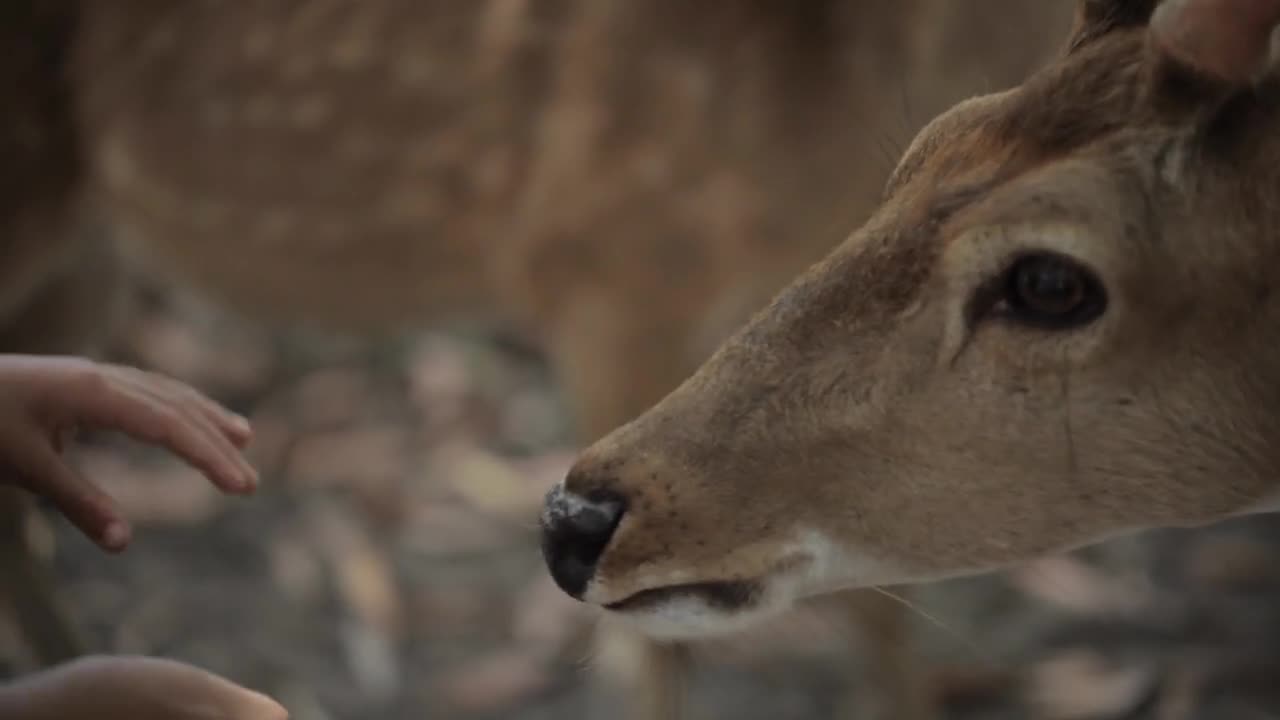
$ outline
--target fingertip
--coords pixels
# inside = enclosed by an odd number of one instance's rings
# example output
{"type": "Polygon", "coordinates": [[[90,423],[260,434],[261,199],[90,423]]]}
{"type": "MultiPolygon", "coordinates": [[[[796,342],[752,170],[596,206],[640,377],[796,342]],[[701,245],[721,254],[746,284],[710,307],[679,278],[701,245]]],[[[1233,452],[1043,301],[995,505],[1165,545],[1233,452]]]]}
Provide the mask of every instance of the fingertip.
{"type": "Polygon", "coordinates": [[[234,413],[229,416],[230,435],[234,442],[240,447],[247,445],[251,440],[253,436],[253,429],[250,421],[243,416],[234,413]]]}
{"type": "Polygon", "coordinates": [[[255,470],[247,464],[241,465],[231,465],[215,470],[206,473],[213,484],[225,492],[233,494],[248,495],[256,491],[258,484],[258,476],[255,470]]]}
{"type": "Polygon", "coordinates": [[[85,535],[107,553],[120,553],[130,544],[132,532],[130,525],[124,518],[112,499],[82,478],[73,476],[74,480],[84,485],[69,496],[57,502],[64,515],[85,535]]]}
{"type": "Polygon", "coordinates": [[[121,520],[111,520],[100,535],[100,545],[109,552],[116,553],[123,551],[128,545],[131,539],[131,530],[128,524],[121,520]]]}
{"type": "Polygon", "coordinates": [[[287,709],[278,702],[268,696],[261,693],[250,691],[254,697],[253,698],[254,709],[261,720],[288,720],[290,715],[287,709]]]}

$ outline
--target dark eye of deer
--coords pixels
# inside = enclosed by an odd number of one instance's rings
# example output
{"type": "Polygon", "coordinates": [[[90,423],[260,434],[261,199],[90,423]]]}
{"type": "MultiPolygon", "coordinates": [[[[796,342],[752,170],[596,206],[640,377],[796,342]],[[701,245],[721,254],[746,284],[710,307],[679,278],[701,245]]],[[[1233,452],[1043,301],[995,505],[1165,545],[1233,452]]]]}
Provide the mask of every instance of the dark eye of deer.
{"type": "Polygon", "coordinates": [[[1003,300],[1004,313],[1011,320],[1048,329],[1066,329],[1086,324],[1097,318],[1105,308],[1106,298],[1101,284],[1092,272],[1070,259],[1052,254],[1034,254],[1018,259],[1007,273],[1003,300]]]}

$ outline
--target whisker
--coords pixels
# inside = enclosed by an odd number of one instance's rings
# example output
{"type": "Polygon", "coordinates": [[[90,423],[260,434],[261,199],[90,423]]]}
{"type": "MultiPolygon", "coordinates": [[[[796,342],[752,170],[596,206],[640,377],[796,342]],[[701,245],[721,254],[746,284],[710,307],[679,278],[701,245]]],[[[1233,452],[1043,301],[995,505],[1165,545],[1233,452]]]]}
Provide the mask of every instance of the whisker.
{"type": "Polygon", "coordinates": [[[884,169],[886,174],[891,173],[897,164],[897,156],[893,151],[892,147],[888,144],[888,138],[884,135],[878,135],[875,145],[881,156],[881,160],[885,163],[884,169]]]}
{"type": "Polygon", "coordinates": [[[901,117],[902,124],[901,129],[905,134],[911,135],[911,130],[915,123],[913,116],[913,112],[911,108],[909,95],[906,82],[899,82],[899,89],[901,117]]]}
{"type": "MultiPolygon", "coordinates": [[[[594,642],[587,642],[578,656],[574,660],[572,664],[576,672],[583,674],[593,672],[600,650],[598,643],[594,642]]],[[[600,616],[593,615],[586,620],[588,636],[594,638],[600,631],[600,616]]]]}
{"type": "Polygon", "coordinates": [[[1004,665],[1001,661],[983,649],[964,634],[937,617],[905,598],[880,586],[871,586],[870,589],[898,603],[912,612],[918,615],[948,635],[976,657],[987,663],[998,667],[1004,665]]]}

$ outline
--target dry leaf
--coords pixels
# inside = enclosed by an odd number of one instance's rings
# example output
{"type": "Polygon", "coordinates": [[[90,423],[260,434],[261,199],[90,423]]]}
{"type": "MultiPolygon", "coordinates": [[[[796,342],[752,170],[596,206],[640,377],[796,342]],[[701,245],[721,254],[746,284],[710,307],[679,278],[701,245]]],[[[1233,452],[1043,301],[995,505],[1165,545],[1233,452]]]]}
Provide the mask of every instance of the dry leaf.
{"type": "Polygon", "coordinates": [[[377,629],[393,635],[399,628],[402,616],[398,584],[385,553],[377,547],[366,531],[349,514],[341,512],[332,502],[315,502],[310,514],[312,535],[330,569],[340,596],[348,610],[359,619],[377,629]]]}
{"type": "Polygon", "coordinates": [[[1130,613],[1139,611],[1153,600],[1144,589],[1110,576],[1098,569],[1071,556],[1061,555],[1041,559],[1009,572],[1009,579],[1013,586],[1035,598],[1064,610],[1082,614],[1130,613]]]}
{"type": "Polygon", "coordinates": [[[408,475],[412,459],[412,445],[408,429],[397,426],[374,426],[305,435],[295,443],[289,455],[288,468],[288,480],[296,486],[311,489],[344,485],[355,486],[372,483],[394,484],[408,475]]]}
{"type": "Polygon", "coordinates": [[[1075,650],[1057,655],[1032,667],[1025,692],[1027,701],[1038,714],[1048,720],[1099,720],[1124,717],[1138,706],[1154,688],[1158,677],[1153,668],[1141,666],[1117,666],[1093,651],[1075,650]]]}
{"type": "Polygon", "coordinates": [[[432,460],[432,471],[447,476],[452,487],[469,505],[487,515],[528,527],[534,526],[544,495],[553,482],[544,487],[530,480],[510,463],[479,448],[463,445],[457,445],[438,453],[432,460]]]}
{"type": "Polygon", "coordinates": [[[1258,540],[1241,537],[1218,537],[1204,539],[1190,548],[1186,562],[1186,571],[1190,580],[1195,583],[1224,588],[1246,589],[1276,582],[1280,577],[1277,571],[1275,549],[1258,540]]]}
{"type": "Polygon", "coordinates": [[[384,703],[393,698],[399,692],[401,671],[391,634],[356,618],[342,623],[340,635],[350,669],[358,685],[367,698],[376,703],[384,703]]]}
{"type": "Polygon", "coordinates": [[[296,602],[306,602],[320,595],[324,578],[322,564],[315,548],[296,532],[286,532],[277,534],[268,547],[268,556],[274,585],[296,602]]]}
{"type": "Polygon", "coordinates": [[[490,552],[510,543],[509,535],[490,519],[456,503],[423,502],[415,505],[405,518],[403,526],[400,530],[399,544],[405,550],[421,557],[441,558],[490,552]]]}
{"type": "Polygon", "coordinates": [[[511,707],[549,688],[554,678],[537,658],[529,653],[509,648],[475,659],[447,673],[436,682],[436,692],[457,708],[476,714],[492,714],[511,707]]]}
{"type": "Polygon", "coordinates": [[[441,585],[420,588],[413,598],[413,618],[417,630],[425,635],[430,642],[447,640],[452,641],[468,637],[479,629],[488,629],[491,625],[502,604],[481,589],[464,585],[441,585]]]}

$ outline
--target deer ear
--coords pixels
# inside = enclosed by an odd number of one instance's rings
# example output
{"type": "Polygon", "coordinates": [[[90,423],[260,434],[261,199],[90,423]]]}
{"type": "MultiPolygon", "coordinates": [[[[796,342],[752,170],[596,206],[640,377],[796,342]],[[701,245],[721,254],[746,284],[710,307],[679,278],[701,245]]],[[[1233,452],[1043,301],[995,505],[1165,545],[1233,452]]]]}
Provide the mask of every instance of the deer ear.
{"type": "Polygon", "coordinates": [[[1164,58],[1182,66],[1204,79],[1217,81],[1235,87],[1245,86],[1269,68],[1271,55],[1271,40],[1273,31],[1280,22],[1280,0],[1165,0],[1155,12],[1150,23],[1151,40],[1156,50],[1164,58]]]}
{"type": "Polygon", "coordinates": [[[1073,51],[1111,32],[1119,29],[1143,26],[1148,22],[1159,0],[1077,0],[1074,24],[1068,45],[1068,52],[1073,51]]]}

